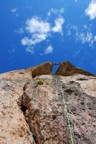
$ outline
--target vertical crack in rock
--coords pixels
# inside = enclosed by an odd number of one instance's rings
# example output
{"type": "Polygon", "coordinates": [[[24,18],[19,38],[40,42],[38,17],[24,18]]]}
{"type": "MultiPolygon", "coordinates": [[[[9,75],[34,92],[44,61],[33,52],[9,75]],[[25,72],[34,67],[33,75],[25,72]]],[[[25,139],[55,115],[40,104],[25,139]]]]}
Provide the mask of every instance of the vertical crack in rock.
{"type": "Polygon", "coordinates": [[[56,75],[52,75],[52,68],[53,64],[48,62],[47,64],[41,65],[37,67],[26,69],[28,70],[23,70],[12,72],[7,73],[0,76],[0,143],[6,143],[10,144],[14,143],[27,144],[71,144],[70,132],[67,126],[68,121],[66,118],[66,112],[64,112],[64,108],[65,102],[67,106],[67,110],[70,115],[70,120],[71,120],[70,124],[73,132],[74,144],[96,144],[96,77],[94,77],[90,74],[77,68],[75,68],[67,62],[57,71],[56,75]],[[63,95],[66,102],[62,101],[63,95]],[[23,95],[21,95],[22,91],[23,86],[23,95]],[[63,76],[58,76],[62,74],[63,76]],[[69,77],[64,77],[64,75],[69,77]],[[91,75],[89,76],[86,75],[91,75]]]}
{"type": "MultiPolygon", "coordinates": [[[[71,144],[71,142],[69,134],[69,130],[67,126],[67,122],[65,113],[64,112],[64,104],[62,103],[61,96],[61,92],[62,94],[60,87],[61,89],[62,84],[59,78],[59,76],[54,76],[53,80],[52,81],[52,88],[54,92],[53,93],[55,94],[50,93],[51,95],[51,101],[47,98],[47,103],[46,103],[44,104],[46,108],[42,110],[43,105],[42,101],[46,102],[45,99],[47,95],[47,97],[48,97],[48,93],[45,97],[43,94],[44,91],[41,91],[41,85],[37,86],[39,85],[36,86],[36,79],[32,79],[32,82],[30,86],[30,82],[25,85],[23,89],[24,92],[23,93],[21,106],[21,110],[22,110],[25,117],[26,121],[29,126],[31,132],[33,136],[34,140],[36,144],[43,144],[47,142],[48,144],[51,143],[51,144],[60,142],[62,144],[71,144]],[[52,111],[46,111],[46,109],[49,109],[52,108],[52,111]],[[39,100],[40,100],[42,104],[40,104],[39,105],[39,100]],[[35,102],[35,100],[36,96],[37,98],[35,102]],[[49,103],[48,106],[47,105],[48,102],[49,103]],[[39,97],[37,96],[38,94],[39,96],[39,97]],[[36,106],[35,104],[36,101],[36,106]],[[40,116],[41,113],[41,115],[43,116],[40,116]],[[41,118],[41,117],[42,117],[42,121],[41,118]],[[32,91],[33,89],[33,93],[32,91]],[[41,98],[43,97],[43,99],[41,98]],[[41,99],[38,99],[39,98],[41,99]]],[[[38,85],[38,82],[37,83],[38,85]]]]}
{"type": "MultiPolygon", "coordinates": [[[[47,78],[47,76],[40,76],[33,78],[30,82],[25,85],[23,90],[24,90],[22,98],[21,109],[22,110],[25,117],[26,121],[29,126],[31,132],[35,142],[35,144],[46,144],[44,143],[53,144],[59,144],[57,143],[64,144],[71,144],[70,131],[68,127],[68,121],[66,117],[66,113],[64,111],[64,104],[62,101],[62,96],[64,95],[68,109],[68,113],[70,114],[70,123],[72,130],[74,142],[74,144],[80,143],[85,144],[94,144],[95,142],[95,132],[94,128],[95,118],[96,117],[95,112],[96,107],[95,109],[96,98],[86,94],[81,87],[80,82],[79,84],[78,79],[74,81],[73,82],[71,78],[70,81],[66,83],[66,81],[64,78],[64,82],[61,76],[51,76],[47,78]]],[[[81,80],[81,83],[83,78],[82,77],[79,81],[81,80]]]]}
{"type": "Polygon", "coordinates": [[[28,109],[26,103],[24,101],[24,96],[25,98],[24,94],[23,92],[21,104],[21,109],[25,117],[26,111],[28,109]]]}
{"type": "Polygon", "coordinates": [[[34,110],[30,109],[26,116],[27,116],[27,121],[29,125],[31,131],[33,135],[34,139],[36,143],[37,144],[43,144],[44,143],[43,138],[42,134],[41,136],[40,125],[40,116],[38,108],[36,111],[36,109],[34,110]]]}
{"type": "Polygon", "coordinates": [[[44,143],[43,140],[43,136],[41,135],[40,126],[40,114],[38,109],[32,109],[31,104],[31,100],[30,96],[27,95],[26,90],[27,86],[29,83],[29,82],[25,84],[23,88],[23,92],[21,104],[21,109],[24,115],[26,121],[29,126],[29,128],[31,132],[33,137],[36,144],[43,144],[44,143]]]}

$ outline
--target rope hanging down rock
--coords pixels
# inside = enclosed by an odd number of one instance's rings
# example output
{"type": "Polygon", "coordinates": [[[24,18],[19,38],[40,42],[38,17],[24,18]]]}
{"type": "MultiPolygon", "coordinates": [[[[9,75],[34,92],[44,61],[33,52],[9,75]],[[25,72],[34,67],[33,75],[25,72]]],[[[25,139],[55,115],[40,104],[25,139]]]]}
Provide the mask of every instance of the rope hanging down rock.
{"type": "Polygon", "coordinates": [[[64,114],[66,115],[67,121],[67,125],[69,129],[70,133],[70,136],[72,144],[74,144],[74,141],[72,129],[70,122],[71,122],[69,112],[68,114],[68,110],[66,102],[64,95],[63,94],[62,99],[64,106],[64,114]]]}
{"type": "Polygon", "coordinates": [[[67,127],[68,127],[68,129],[69,129],[70,133],[69,135],[70,135],[70,139],[71,139],[72,144],[76,144],[74,143],[73,132],[72,133],[71,120],[70,120],[70,116],[68,112],[68,107],[67,106],[66,100],[64,95],[64,92],[63,92],[62,85],[59,79],[57,77],[56,84],[58,89],[60,90],[60,93],[61,93],[61,98],[64,106],[64,114],[66,116],[66,119],[67,119],[67,127]],[[59,84],[60,83],[60,84],[59,84]],[[59,84],[59,85],[58,84],[59,84]]]}

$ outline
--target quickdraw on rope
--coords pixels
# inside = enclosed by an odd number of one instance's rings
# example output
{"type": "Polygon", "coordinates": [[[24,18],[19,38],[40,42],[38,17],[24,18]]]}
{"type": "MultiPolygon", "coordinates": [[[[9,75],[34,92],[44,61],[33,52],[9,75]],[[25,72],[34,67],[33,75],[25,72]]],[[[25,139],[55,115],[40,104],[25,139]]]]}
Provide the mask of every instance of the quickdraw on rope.
{"type": "Polygon", "coordinates": [[[62,94],[62,99],[64,106],[64,111],[66,115],[68,127],[70,132],[70,136],[72,144],[74,144],[74,140],[73,136],[72,129],[70,122],[70,116],[69,115],[67,106],[66,101],[63,95],[62,94]]]}

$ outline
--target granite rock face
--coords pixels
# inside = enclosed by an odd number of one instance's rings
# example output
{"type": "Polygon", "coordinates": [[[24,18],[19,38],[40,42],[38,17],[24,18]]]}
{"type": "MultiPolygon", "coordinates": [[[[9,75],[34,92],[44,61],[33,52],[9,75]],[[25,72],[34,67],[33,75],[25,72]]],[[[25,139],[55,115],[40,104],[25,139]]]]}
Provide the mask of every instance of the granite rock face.
{"type": "Polygon", "coordinates": [[[71,62],[66,61],[61,63],[59,68],[58,69],[56,73],[57,75],[68,76],[75,74],[89,75],[87,76],[94,75],[82,69],[78,68],[77,68],[70,63],[71,62]]]}
{"type": "MultiPolygon", "coordinates": [[[[45,69],[50,71],[47,73],[42,70],[45,66],[44,67],[38,66],[43,73],[36,72],[32,78],[32,70],[35,68],[31,68],[24,70],[20,70],[2,74],[0,76],[0,144],[71,144],[73,140],[74,144],[96,144],[96,76],[91,76],[83,75],[76,73],[75,75],[65,76],[55,75],[51,75],[51,68],[48,67],[45,69]]],[[[37,72],[36,66],[35,69],[37,72]]],[[[52,66],[52,62],[50,65],[52,66]]]]}
{"type": "Polygon", "coordinates": [[[47,74],[48,75],[52,74],[52,71],[53,63],[49,62],[45,62],[47,63],[44,63],[38,66],[34,67],[33,66],[32,73],[32,77],[39,76],[39,75],[43,75],[47,74]]]}

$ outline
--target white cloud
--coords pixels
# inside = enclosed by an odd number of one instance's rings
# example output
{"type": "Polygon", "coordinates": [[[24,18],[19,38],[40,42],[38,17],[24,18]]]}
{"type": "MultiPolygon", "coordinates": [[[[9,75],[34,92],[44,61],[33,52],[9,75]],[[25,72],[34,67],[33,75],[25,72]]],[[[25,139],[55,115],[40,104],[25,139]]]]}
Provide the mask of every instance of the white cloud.
{"type": "Polygon", "coordinates": [[[64,25],[64,18],[62,17],[60,17],[55,20],[55,25],[52,29],[53,32],[56,32],[63,33],[62,28],[63,23],[64,25]]]}
{"type": "Polygon", "coordinates": [[[26,50],[26,52],[33,54],[34,54],[34,50],[33,47],[27,47],[26,50]]]}
{"type": "Polygon", "coordinates": [[[76,41],[81,41],[82,44],[88,43],[90,45],[88,46],[93,46],[93,45],[96,41],[96,35],[94,35],[90,32],[85,33],[83,32],[81,33],[77,32],[76,35],[76,41]]]}
{"type": "Polygon", "coordinates": [[[14,8],[9,11],[12,13],[17,17],[20,15],[17,13],[17,8],[14,8]]]}
{"type": "Polygon", "coordinates": [[[87,9],[85,10],[85,14],[89,16],[91,20],[95,19],[96,17],[96,0],[92,0],[89,5],[87,9]]]}
{"type": "Polygon", "coordinates": [[[93,38],[92,33],[86,33],[88,34],[82,33],[80,33],[79,37],[82,43],[83,44],[87,42],[91,42],[91,41],[93,38]]]}
{"type": "Polygon", "coordinates": [[[10,12],[15,13],[17,12],[17,8],[14,8],[10,10],[10,12]]]}
{"type": "Polygon", "coordinates": [[[47,21],[41,20],[40,18],[36,17],[32,17],[31,19],[27,19],[26,23],[25,32],[26,33],[27,31],[27,36],[25,36],[21,39],[21,43],[23,46],[27,46],[27,48],[28,46],[27,51],[30,52],[30,48],[28,47],[31,47],[32,52],[33,50],[34,45],[38,44],[43,41],[44,41],[49,37],[51,36],[51,33],[58,33],[63,34],[63,30],[62,29],[64,22],[64,18],[61,16],[59,16],[59,17],[55,19],[55,25],[52,27],[50,23],[47,21]]]}
{"type": "Polygon", "coordinates": [[[51,9],[47,14],[50,18],[51,14],[55,14],[59,12],[57,9],[51,8],[51,9]]]}
{"type": "Polygon", "coordinates": [[[78,31],[78,27],[75,25],[71,25],[71,29],[75,31],[78,31]]]}
{"type": "Polygon", "coordinates": [[[26,22],[27,27],[26,25],[26,30],[31,33],[37,33],[35,32],[42,33],[46,33],[50,31],[50,24],[48,22],[40,20],[38,17],[33,17],[35,18],[30,19],[29,18],[26,22]]]}
{"type": "Polygon", "coordinates": [[[25,45],[31,46],[33,43],[33,41],[27,37],[25,37],[22,39],[21,40],[22,45],[27,46],[25,45]]]}
{"type": "Polygon", "coordinates": [[[89,28],[88,27],[85,23],[83,27],[85,28],[83,29],[85,29],[89,28]]]}
{"type": "Polygon", "coordinates": [[[45,34],[33,34],[33,37],[29,38],[30,37],[25,37],[22,39],[21,40],[22,45],[27,46],[25,45],[30,46],[31,46],[41,42],[45,40],[46,40],[47,35],[45,34]]]}
{"type": "Polygon", "coordinates": [[[47,14],[48,17],[52,17],[50,16],[53,15],[54,13],[54,15],[58,14],[59,16],[60,13],[63,14],[65,10],[64,7],[61,7],[61,8],[57,10],[58,9],[51,8],[51,9],[47,14]]]}
{"type": "Polygon", "coordinates": [[[96,42],[96,34],[95,36],[92,32],[92,25],[88,25],[84,24],[83,27],[82,32],[80,32],[81,30],[75,25],[70,25],[70,24],[66,26],[67,34],[66,35],[70,38],[75,40],[75,44],[77,42],[81,42],[81,44],[87,44],[91,47],[94,47],[96,42]]]}
{"type": "Polygon", "coordinates": [[[66,34],[68,35],[66,36],[70,36],[71,35],[71,31],[69,29],[66,34]]]}
{"type": "Polygon", "coordinates": [[[24,32],[23,28],[21,28],[16,32],[23,34],[21,33],[25,33],[24,32]]]}
{"type": "Polygon", "coordinates": [[[50,44],[50,46],[48,46],[45,50],[44,54],[48,54],[53,52],[53,48],[50,44]]]}
{"type": "Polygon", "coordinates": [[[51,30],[50,28],[50,24],[47,22],[43,21],[36,17],[29,19],[26,21],[26,25],[25,29],[28,34],[30,34],[30,37],[28,36],[21,39],[21,41],[22,45],[26,46],[30,47],[29,46],[33,47],[32,46],[41,42],[45,40],[46,40],[47,36],[48,37],[51,30]]]}
{"type": "Polygon", "coordinates": [[[94,37],[94,42],[96,42],[96,34],[94,37]]]}

